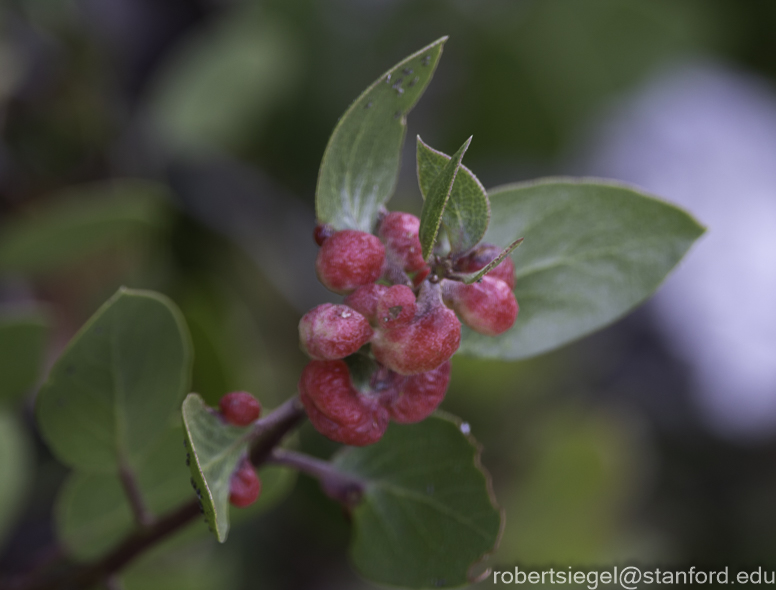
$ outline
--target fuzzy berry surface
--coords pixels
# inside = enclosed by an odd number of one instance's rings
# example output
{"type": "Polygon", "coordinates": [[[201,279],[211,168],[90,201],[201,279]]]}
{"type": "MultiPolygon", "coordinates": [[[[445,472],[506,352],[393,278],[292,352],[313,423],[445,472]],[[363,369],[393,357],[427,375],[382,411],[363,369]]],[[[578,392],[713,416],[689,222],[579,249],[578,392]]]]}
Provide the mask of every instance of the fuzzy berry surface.
{"type": "Polygon", "coordinates": [[[380,240],[374,235],[364,232],[353,230],[343,230],[335,233],[323,241],[316,260],[316,270],[319,280],[330,290],[336,293],[345,294],[354,291],[357,287],[375,282],[381,276],[385,255],[385,248],[380,240]]]}
{"type": "Polygon", "coordinates": [[[461,336],[461,324],[454,312],[443,305],[439,305],[414,318],[409,325],[390,330],[377,330],[372,341],[372,351],[376,360],[401,375],[413,375],[433,370],[449,359],[459,347],[461,336]]]}
{"type": "MultiPolygon", "coordinates": [[[[472,273],[480,270],[492,261],[501,253],[501,249],[492,244],[485,243],[479,245],[472,251],[465,256],[456,261],[455,267],[457,271],[465,273],[472,273]]],[[[515,270],[514,263],[508,255],[504,260],[489,272],[486,275],[504,281],[510,289],[514,289],[515,285],[515,270]]]]}
{"type": "Polygon", "coordinates": [[[354,353],[371,339],[373,331],[367,319],[357,311],[346,305],[326,303],[318,306],[304,315],[299,324],[300,345],[311,358],[321,360],[333,360],[343,358],[354,353]]]}
{"type": "Polygon", "coordinates": [[[370,323],[375,324],[377,315],[377,304],[381,296],[388,290],[387,286],[375,283],[367,285],[361,286],[344,299],[344,304],[352,308],[366,318],[370,323]]]}
{"type": "Polygon", "coordinates": [[[252,464],[246,459],[241,462],[239,466],[232,475],[230,481],[230,490],[229,501],[232,505],[242,508],[249,506],[257,500],[261,491],[261,482],[252,464]]]}
{"type": "Polygon", "coordinates": [[[348,367],[344,360],[312,361],[303,369],[299,384],[300,398],[314,427],[322,434],[334,441],[353,446],[364,446],[379,441],[387,428],[390,418],[388,410],[380,404],[378,399],[362,395],[353,387],[348,367]]]}
{"type": "Polygon", "coordinates": [[[427,372],[407,377],[399,389],[399,393],[388,406],[391,417],[395,422],[405,424],[419,422],[431,415],[444,399],[449,384],[451,369],[451,361],[446,361],[432,371],[427,372]]]}
{"type": "Polygon", "coordinates": [[[219,409],[221,414],[226,421],[231,424],[242,427],[247,426],[259,418],[261,411],[261,404],[254,396],[247,392],[241,391],[227,393],[219,401],[219,409]]]}
{"type": "Polygon", "coordinates": [[[412,273],[419,271],[424,268],[426,264],[422,256],[422,248],[418,237],[420,224],[419,218],[408,213],[400,212],[391,212],[383,218],[378,231],[378,236],[385,244],[388,256],[398,263],[404,271],[412,273]]]}
{"type": "Polygon", "coordinates": [[[394,285],[387,289],[377,302],[376,311],[376,322],[379,329],[392,329],[407,325],[411,322],[415,315],[417,307],[415,294],[410,288],[404,285],[394,285]]]}
{"type": "Polygon", "coordinates": [[[502,334],[514,325],[519,309],[514,293],[504,281],[492,277],[489,273],[479,281],[468,285],[459,282],[445,281],[444,287],[445,299],[459,315],[462,322],[477,332],[491,336],[502,334]]]}

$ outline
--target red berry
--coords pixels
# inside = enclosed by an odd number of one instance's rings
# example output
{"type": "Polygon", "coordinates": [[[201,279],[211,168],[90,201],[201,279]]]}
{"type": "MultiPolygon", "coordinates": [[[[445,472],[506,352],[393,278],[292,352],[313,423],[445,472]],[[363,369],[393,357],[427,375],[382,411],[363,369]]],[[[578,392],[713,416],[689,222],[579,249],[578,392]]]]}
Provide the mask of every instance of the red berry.
{"type": "Polygon", "coordinates": [[[461,335],[461,324],[453,311],[443,305],[439,285],[425,283],[418,300],[418,311],[412,322],[405,326],[389,330],[377,330],[373,338],[371,348],[375,358],[391,370],[403,375],[412,375],[433,370],[451,357],[459,347],[461,335]]]}
{"type": "MultiPolygon", "coordinates": [[[[475,272],[483,268],[497,257],[501,253],[501,249],[492,244],[484,243],[479,245],[473,250],[465,256],[456,261],[455,270],[466,273],[475,272]]],[[[502,280],[508,285],[510,289],[514,289],[515,283],[515,269],[514,264],[511,258],[508,256],[499,264],[486,275],[502,280]]]]}
{"type": "Polygon", "coordinates": [[[416,312],[416,299],[412,290],[408,287],[404,285],[394,285],[386,290],[377,302],[376,313],[377,323],[378,329],[392,329],[409,324],[414,317],[416,312]]]}
{"type": "Polygon", "coordinates": [[[500,334],[511,328],[515,321],[519,310],[515,295],[505,282],[492,277],[488,274],[479,281],[469,285],[452,281],[443,280],[445,300],[449,302],[465,324],[480,333],[493,336],[500,334]]]}
{"type": "Polygon", "coordinates": [[[326,224],[317,224],[314,229],[313,233],[313,237],[315,241],[318,246],[322,246],[323,242],[334,234],[335,230],[330,225],[326,224]]]}
{"type": "Polygon", "coordinates": [[[260,403],[254,396],[247,392],[241,391],[228,393],[219,400],[219,408],[221,413],[226,421],[234,425],[241,426],[246,426],[257,420],[261,412],[261,407],[260,403]]]}
{"type": "Polygon", "coordinates": [[[318,306],[307,313],[301,320],[299,324],[300,345],[311,358],[322,360],[331,360],[343,358],[352,354],[369,341],[372,336],[373,331],[368,322],[362,315],[347,305],[326,303],[318,306]]]}
{"type": "Polygon", "coordinates": [[[348,293],[360,286],[375,282],[380,277],[385,257],[385,248],[378,238],[368,233],[354,230],[344,230],[335,233],[324,241],[318,253],[316,261],[316,271],[319,279],[329,290],[342,294],[348,293]]]}
{"type": "Polygon", "coordinates": [[[359,313],[372,323],[376,322],[377,307],[377,303],[380,297],[388,290],[387,286],[375,283],[367,285],[361,286],[344,299],[344,304],[350,307],[359,313]]]}
{"type": "Polygon", "coordinates": [[[261,483],[253,466],[247,459],[244,459],[232,475],[230,481],[230,491],[229,500],[232,505],[242,508],[251,505],[258,499],[261,491],[261,483]]]}
{"type": "Polygon", "coordinates": [[[444,398],[450,379],[451,363],[447,361],[432,371],[408,377],[400,389],[400,393],[390,404],[388,408],[392,419],[399,423],[411,423],[418,422],[426,418],[437,408],[444,398]]]}
{"type": "Polygon", "coordinates": [[[314,427],[321,433],[334,441],[354,446],[364,446],[378,441],[386,430],[389,420],[388,410],[379,404],[378,398],[361,394],[353,387],[347,364],[339,359],[331,361],[311,361],[303,370],[299,384],[300,398],[314,427]]]}
{"type": "Polygon", "coordinates": [[[398,262],[404,271],[411,272],[417,272],[425,266],[425,262],[422,256],[422,250],[418,235],[419,231],[420,221],[416,216],[401,212],[390,212],[382,221],[379,228],[378,235],[386,245],[387,254],[398,262]]]}
{"type": "Polygon", "coordinates": [[[416,273],[412,280],[414,286],[419,286],[429,275],[431,271],[430,267],[427,266],[416,273]]]}

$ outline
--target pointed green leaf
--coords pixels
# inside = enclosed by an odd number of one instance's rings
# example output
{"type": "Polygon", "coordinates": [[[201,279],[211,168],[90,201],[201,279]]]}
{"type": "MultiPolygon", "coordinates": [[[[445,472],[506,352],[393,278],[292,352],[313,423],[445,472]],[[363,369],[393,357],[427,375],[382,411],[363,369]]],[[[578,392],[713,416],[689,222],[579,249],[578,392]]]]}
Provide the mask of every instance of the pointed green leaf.
{"type": "Polygon", "coordinates": [[[177,413],[189,383],[192,358],[187,330],[179,311],[169,299],[157,293],[122,288],[98,310],[72,340],[52,369],[37,398],[36,413],[41,432],[52,451],[66,464],[88,470],[115,471],[120,463],[135,465],[162,436],[177,413]]]}
{"type": "Polygon", "coordinates": [[[400,62],[379,78],[349,107],[334,129],[322,159],[316,192],[316,214],[319,222],[331,224],[336,230],[351,229],[371,232],[380,209],[392,195],[399,169],[401,150],[406,129],[406,116],[423,93],[435,70],[447,37],[443,37],[400,62]]]}
{"type": "Polygon", "coordinates": [[[426,194],[420,218],[419,237],[422,249],[423,258],[427,259],[432,251],[438,235],[440,225],[454,184],[461,165],[461,161],[470,144],[472,138],[470,136],[461,147],[443,167],[430,186],[426,194]]]}
{"type": "Polygon", "coordinates": [[[0,316],[0,404],[15,402],[31,390],[39,378],[44,357],[48,330],[48,322],[43,314],[35,312],[0,316]]]}
{"type": "Polygon", "coordinates": [[[77,262],[83,257],[113,244],[122,243],[129,238],[146,235],[150,232],[157,231],[166,223],[166,203],[167,189],[161,184],[131,179],[125,179],[77,186],[67,189],[32,214],[16,218],[0,230],[0,272],[38,273],[46,272],[77,262]]]}
{"type": "MultiPolygon", "coordinates": [[[[480,242],[487,229],[490,217],[490,206],[485,189],[473,173],[466,167],[461,164],[448,201],[443,214],[442,223],[445,228],[453,253],[464,252],[472,248],[480,242]]],[[[420,189],[425,200],[434,182],[450,159],[450,156],[431,148],[418,137],[417,142],[417,173],[420,189]]]]}
{"type": "Polygon", "coordinates": [[[494,501],[488,476],[479,463],[480,448],[468,434],[468,425],[443,415],[436,415],[420,423],[411,425],[391,425],[383,438],[376,444],[361,448],[347,448],[336,456],[334,462],[339,469],[366,482],[366,494],[353,511],[354,529],[350,552],[355,566],[363,576],[377,583],[414,588],[450,587],[466,585],[472,566],[496,548],[501,528],[501,514],[494,501]]]}
{"type": "Polygon", "coordinates": [[[508,243],[518,237],[525,237],[525,243],[513,256],[516,268],[516,293],[520,310],[515,326],[501,336],[489,337],[465,329],[460,351],[475,356],[506,359],[521,359],[551,350],[599,329],[619,318],[652,294],[704,230],[690,215],[678,208],[626,186],[600,180],[559,178],[505,186],[489,191],[493,216],[485,240],[498,244],[508,243]]]}
{"type": "Polygon", "coordinates": [[[503,250],[489,263],[480,270],[463,276],[461,279],[465,284],[471,284],[478,281],[506,259],[524,240],[524,238],[519,238],[512,243],[503,250]]]}
{"type": "Polygon", "coordinates": [[[2,549],[4,539],[17,518],[21,516],[26,491],[30,483],[30,468],[34,462],[31,449],[31,444],[26,433],[14,416],[0,409],[0,549],[2,549]]]}
{"type": "Polygon", "coordinates": [[[201,500],[206,521],[220,543],[225,542],[229,531],[229,493],[231,476],[241,459],[247,454],[252,432],[250,428],[237,427],[225,423],[215,410],[207,406],[198,394],[192,393],[184,400],[182,410],[186,433],[187,447],[190,453],[190,466],[192,482],[201,500]]]}

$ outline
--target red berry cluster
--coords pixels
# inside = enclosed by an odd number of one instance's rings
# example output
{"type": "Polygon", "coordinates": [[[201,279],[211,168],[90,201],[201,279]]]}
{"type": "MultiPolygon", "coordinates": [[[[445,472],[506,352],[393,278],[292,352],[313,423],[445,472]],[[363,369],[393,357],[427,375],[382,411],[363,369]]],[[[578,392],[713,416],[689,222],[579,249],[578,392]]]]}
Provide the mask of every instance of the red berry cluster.
{"type": "Polygon", "coordinates": [[[313,360],[304,368],[299,384],[300,397],[315,428],[333,440],[355,446],[372,444],[381,438],[391,420],[402,423],[418,422],[432,413],[444,398],[450,378],[450,358],[460,346],[461,321],[475,330],[492,336],[503,332],[513,325],[519,310],[512,289],[514,285],[514,265],[508,257],[478,282],[468,286],[454,278],[483,268],[496,258],[500,250],[486,243],[461,256],[435,257],[434,268],[424,259],[418,235],[420,220],[411,214],[392,211],[381,218],[376,235],[354,230],[333,231],[329,226],[318,224],[313,235],[320,248],[316,262],[317,277],[328,289],[346,296],[342,304],[323,304],[309,311],[299,323],[300,344],[313,360]],[[371,372],[354,382],[351,364],[356,355],[370,359],[371,372]]]}

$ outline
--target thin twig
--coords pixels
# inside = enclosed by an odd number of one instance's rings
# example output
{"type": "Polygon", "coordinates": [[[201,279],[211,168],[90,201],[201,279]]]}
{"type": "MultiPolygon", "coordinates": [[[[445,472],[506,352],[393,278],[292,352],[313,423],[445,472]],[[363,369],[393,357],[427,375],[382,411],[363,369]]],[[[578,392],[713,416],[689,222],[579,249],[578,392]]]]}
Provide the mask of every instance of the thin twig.
{"type": "Polygon", "coordinates": [[[122,461],[119,468],[119,477],[136,521],[141,528],[148,528],[154,523],[154,515],[149,511],[143,498],[142,492],[132,469],[126,463],[122,461]]]}
{"type": "Polygon", "coordinates": [[[265,418],[256,422],[254,429],[254,439],[250,449],[250,462],[257,467],[267,461],[272,451],[293,428],[306,416],[304,408],[297,395],[296,396],[288,400],[265,418]]]}
{"type": "Polygon", "coordinates": [[[365,485],[363,481],[353,476],[336,469],[332,463],[301,453],[286,449],[274,448],[266,463],[288,466],[314,477],[319,480],[324,491],[328,496],[348,507],[353,507],[359,503],[365,490],[365,485]]]}

